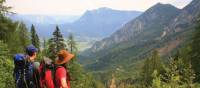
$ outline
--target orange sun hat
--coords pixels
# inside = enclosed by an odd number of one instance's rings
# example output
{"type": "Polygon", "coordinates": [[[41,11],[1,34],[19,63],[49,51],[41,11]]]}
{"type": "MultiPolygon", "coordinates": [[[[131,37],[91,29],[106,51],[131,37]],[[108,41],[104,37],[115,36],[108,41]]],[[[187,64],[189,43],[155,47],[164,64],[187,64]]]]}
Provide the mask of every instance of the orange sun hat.
{"type": "Polygon", "coordinates": [[[74,56],[74,55],[70,53],[66,50],[60,50],[57,55],[58,57],[56,59],[55,64],[59,64],[58,65],[66,63],[71,60],[74,56]]]}

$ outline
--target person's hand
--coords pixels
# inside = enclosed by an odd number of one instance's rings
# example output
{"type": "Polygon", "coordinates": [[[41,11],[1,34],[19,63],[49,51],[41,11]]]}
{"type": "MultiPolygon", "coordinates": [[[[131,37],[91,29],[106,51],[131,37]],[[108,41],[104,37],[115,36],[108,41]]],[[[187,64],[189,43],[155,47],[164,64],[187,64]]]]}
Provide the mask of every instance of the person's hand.
{"type": "Polygon", "coordinates": [[[62,88],[68,88],[66,78],[61,78],[61,82],[62,88]]]}

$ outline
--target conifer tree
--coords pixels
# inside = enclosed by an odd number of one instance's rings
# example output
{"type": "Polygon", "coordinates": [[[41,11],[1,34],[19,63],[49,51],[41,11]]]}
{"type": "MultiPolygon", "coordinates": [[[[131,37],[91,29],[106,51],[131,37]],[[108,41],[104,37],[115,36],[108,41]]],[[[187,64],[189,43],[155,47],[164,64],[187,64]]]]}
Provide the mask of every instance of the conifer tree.
{"type": "Polygon", "coordinates": [[[191,56],[191,61],[192,67],[194,70],[196,75],[196,79],[195,80],[199,82],[200,82],[200,63],[199,65],[200,61],[200,48],[199,50],[200,44],[200,20],[198,20],[196,24],[195,30],[192,43],[191,45],[192,49],[191,56]]]}
{"type": "Polygon", "coordinates": [[[157,70],[154,70],[153,74],[152,75],[153,78],[152,82],[153,80],[152,84],[152,88],[161,88],[161,79],[159,74],[158,76],[157,70]]]}
{"type": "Polygon", "coordinates": [[[184,68],[183,73],[183,77],[182,77],[187,87],[188,88],[194,88],[194,84],[195,74],[193,68],[192,70],[192,66],[190,62],[188,66],[187,64],[187,67],[184,68]]]}
{"type": "Polygon", "coordinates": [[[47,56],[48,44],[45,38],[43,40],[43,44],[42,48],[43,46],[42,52],[43,56],[47,56]]]}
{"type": "Polygon", "coordinates": [[[53,58],[52,59],[56,57],[57,52],[62,49],[66,49],[66,45],[65,45],[63,36],[62,35],[58,26],[56,26],[56,28],[54,32],[53,33],[53,38],[49,39],[48,44],[49,42],[48,51],[48,55],[51,57],[49,58],[53,58]]]}
{"type": "Polygon", "coordinates": [[[166,69],[166,72],[164,77],[163,75],[163,79],[169,84],[170,88],[175,88],[180,86],[179,83],[180,85],[181,81],[180,77],[181,79],[180,70],[178,67],[178,60],[173,59],[175,58],[170,58],[169,68],[166,69]]]}
{"type": "Polygon", "coordinates": [[[163,64],[159,55],[158,51],[153,51],[152,56],[151,54],[150,58],[147,58],[142,69],[142,79],[144,83],[146,86],[150,85],[153,79],[152,75],[155,70],[156,70],[158,75],[160,75],[162,72],[164,68],[163,69],[163,64]]]}
{"type": "Polygon", "coordinates": [[[76,54],[78,50],[77,47],[76,42],[75,42],[73,34],[70,34],[68,38],[67,45],[68,43],[68,48],[72,54],[73,53],[76,54]]]}
{"type": "Polygon", "coordinates": [[[34,25],[32,23],[31,30],[31,41],[34,46],[40,50],[40,41],[35,29],[34,25]]]}
{"type": "Polygon", "coordinates": [[[19,39],[21,44],[20,45],[25,49],[27,45],[31,44],[30,43],[29,34],[28,30],[25,25],[26,24],[21,23],[19,33],[18,31],[19,35],[19,39]]]}

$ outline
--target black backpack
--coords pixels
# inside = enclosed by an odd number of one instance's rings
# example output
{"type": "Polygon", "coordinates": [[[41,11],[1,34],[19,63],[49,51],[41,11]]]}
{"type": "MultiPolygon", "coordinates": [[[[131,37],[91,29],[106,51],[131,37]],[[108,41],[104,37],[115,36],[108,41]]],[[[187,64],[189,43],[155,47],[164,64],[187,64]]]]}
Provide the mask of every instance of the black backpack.
{"type": "Polygon", "coordinates": [[[16,86],[16,88],[34,88],[33,77],[32,78],[33,74],[33,66],[31,62],[28,62],[27,57],[28,59],[28,56],[23,54],[17,54],[15,55],[14,56],[14,62],[15,68],[14,66],[14,71],[13,75],[14,75],[16,86]]]}

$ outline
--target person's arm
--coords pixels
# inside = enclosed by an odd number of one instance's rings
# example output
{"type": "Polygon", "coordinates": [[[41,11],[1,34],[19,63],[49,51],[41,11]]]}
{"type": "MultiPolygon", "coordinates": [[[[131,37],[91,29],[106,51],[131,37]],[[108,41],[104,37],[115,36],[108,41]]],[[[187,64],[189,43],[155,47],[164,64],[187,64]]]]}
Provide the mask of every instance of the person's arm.
{"type": "Polygon", "coordinates": [[[63,67],[59,69],[61,70],[60,73],[61,71],[60,76],[61,88],[68,88],[67,81],[66,76],[67,78],[66,73],[66,69],[63,67]]]}
{"type": "Polygon", "coordinates": [[[67,82],[65,77],[63,77],[62,79],[61,77],[61,82],[62,88],[68,88],[67,82]]]}

